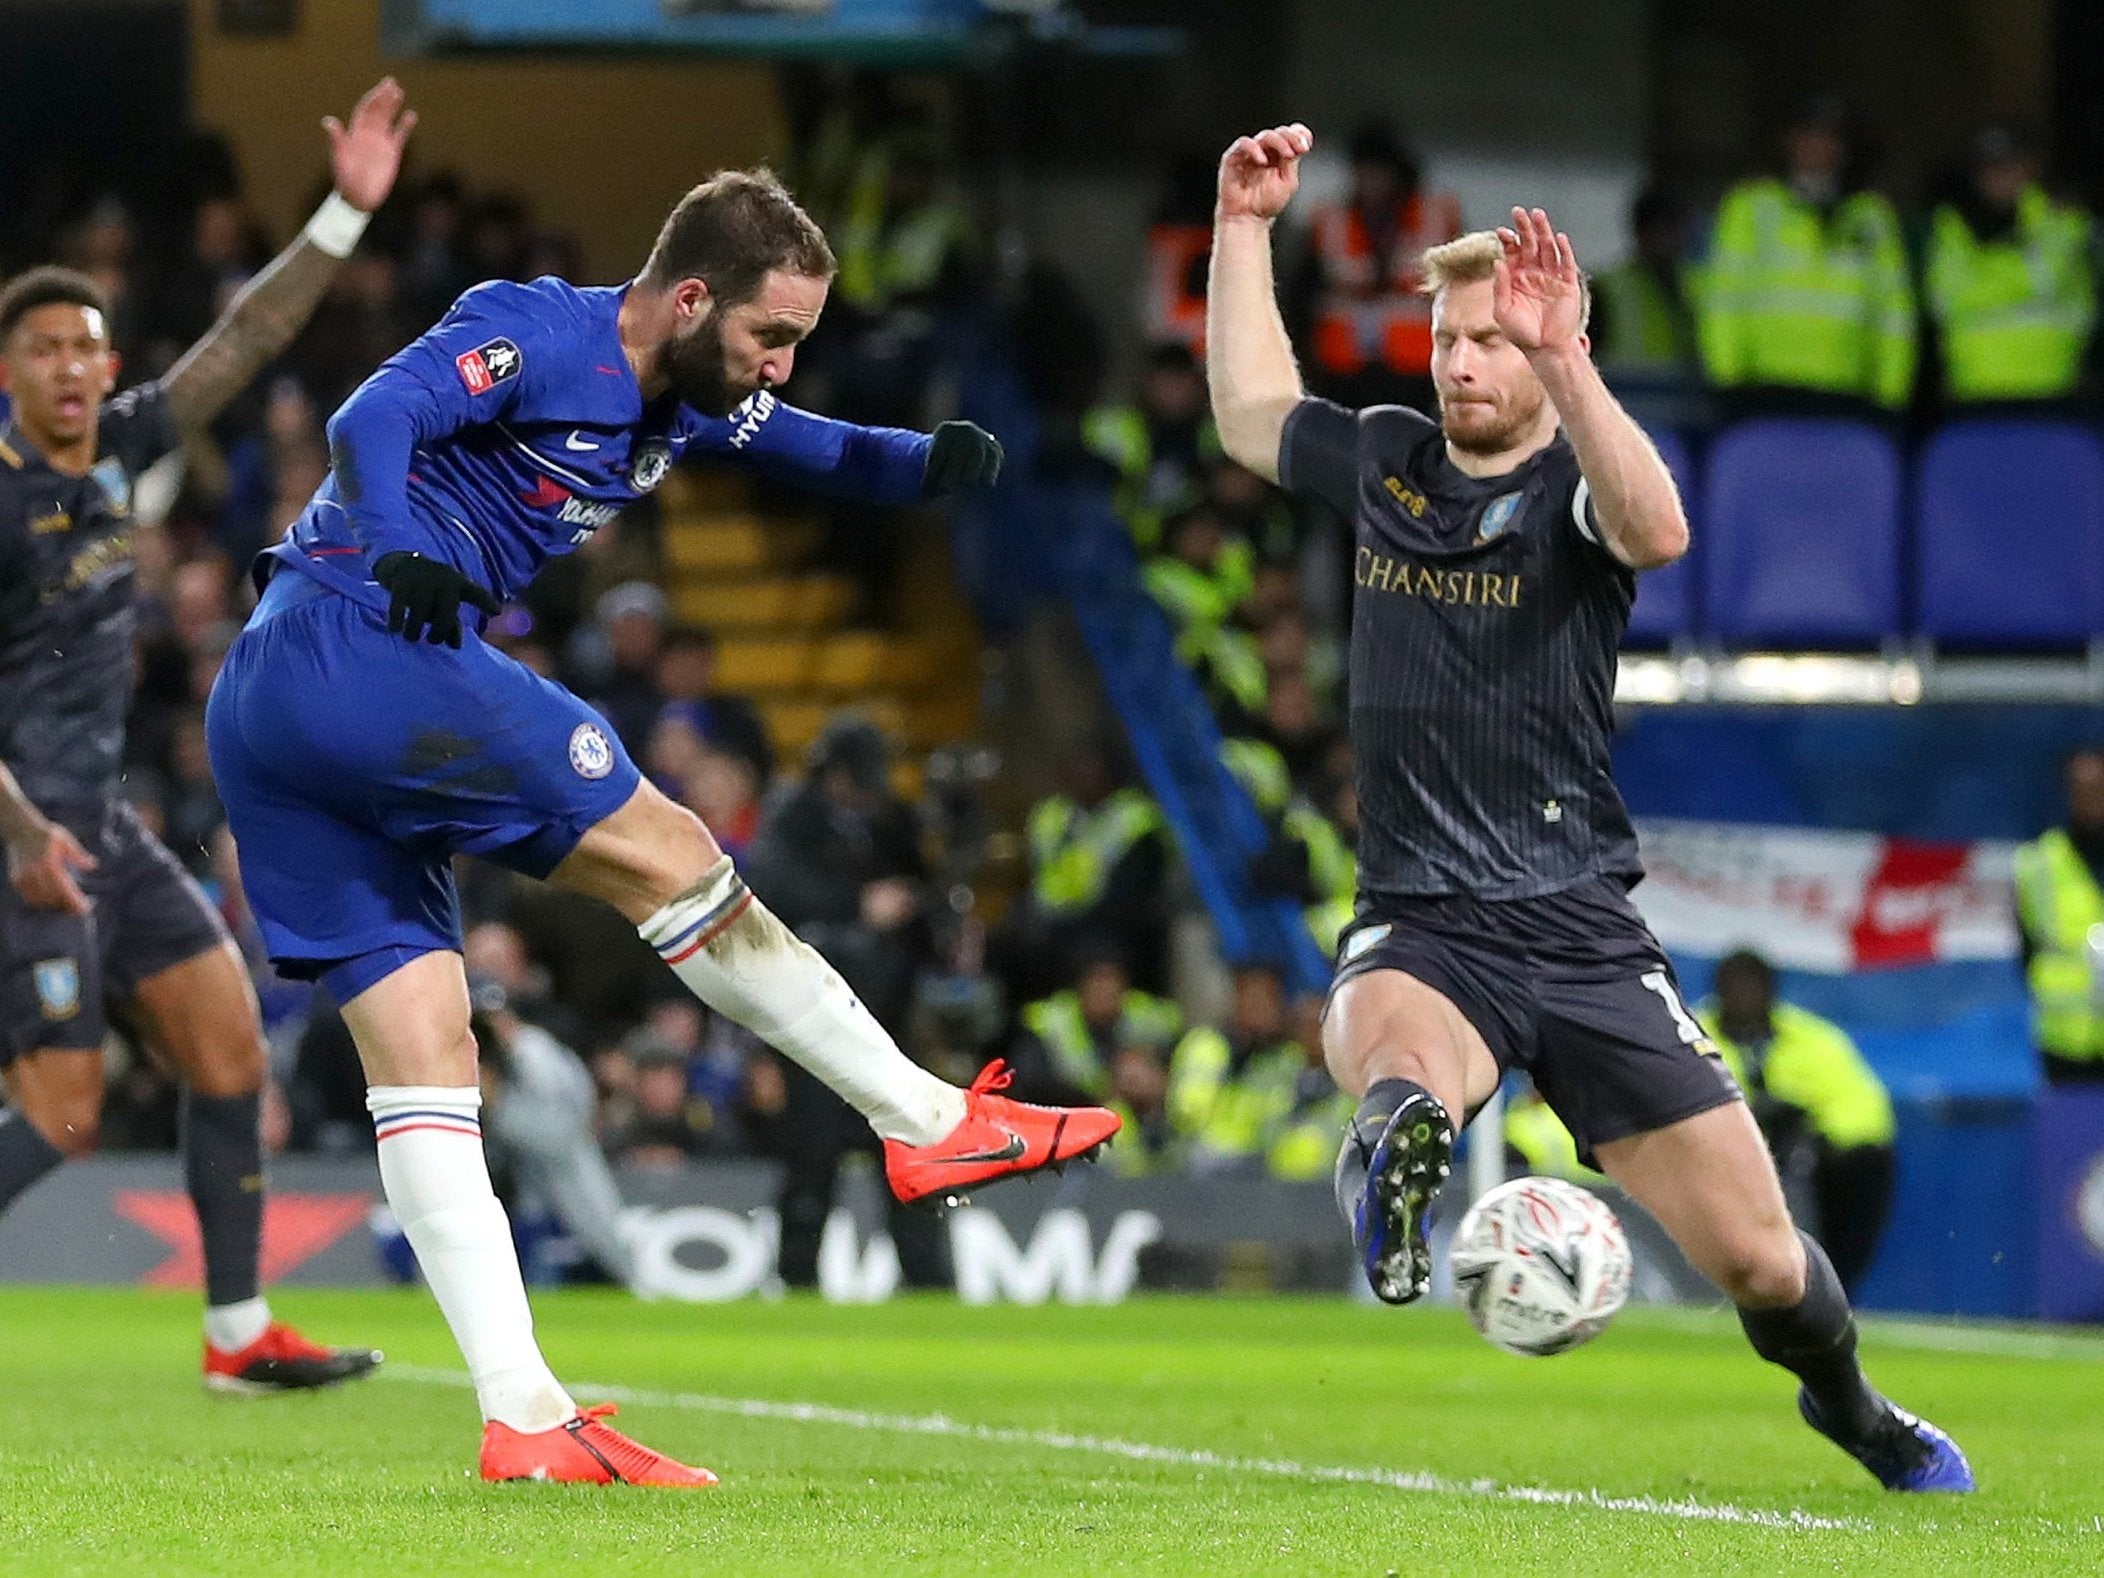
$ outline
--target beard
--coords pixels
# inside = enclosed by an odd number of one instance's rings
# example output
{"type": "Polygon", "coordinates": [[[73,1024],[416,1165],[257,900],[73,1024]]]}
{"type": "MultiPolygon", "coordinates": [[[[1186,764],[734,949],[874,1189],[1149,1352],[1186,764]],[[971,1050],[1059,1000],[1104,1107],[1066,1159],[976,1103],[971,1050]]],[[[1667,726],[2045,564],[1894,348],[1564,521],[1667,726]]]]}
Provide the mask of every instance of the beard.
{"type": "Polygon", "coordinates": [[[1440,413],[1442,430],[1447,442],[1464,453],[1494,455],[1509,451],[1538,420],[1546,395],[1538,390],[1524,404],[1502,406],[1470,403],[1454,412],[1443,399],[1440,413]]]}
{"type": "Polygon", "coordinates": [[[667,341],[661,353],[663,369],[672,389],[682,402],[705,415],[719,418],[728,417],[751,391],[732,388],[728,379],[719,313],[712,312],[694,328],[667,341]]]}

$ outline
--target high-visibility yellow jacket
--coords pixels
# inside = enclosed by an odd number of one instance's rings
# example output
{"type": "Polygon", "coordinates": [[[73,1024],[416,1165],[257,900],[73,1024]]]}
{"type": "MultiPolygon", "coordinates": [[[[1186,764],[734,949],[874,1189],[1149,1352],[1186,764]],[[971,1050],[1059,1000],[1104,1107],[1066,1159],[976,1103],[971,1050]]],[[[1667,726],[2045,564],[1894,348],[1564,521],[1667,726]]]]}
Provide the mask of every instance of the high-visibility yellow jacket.
{"type": "Polygon", "coordinates": [[[2028,969],[2034,1036],[2041,1051],[2066,1059],[2104,1059],[2104,1014],[2099,1013],[2090,953],[2092,945],[2104,950],[2104,893],[2064,830],[2054,829],[2016,851],[2015,877],[2019,912],[2033,951],[2028,969]]]}
{"type": "Polygon", "coordinates": [[[2019,196],[2015,229],[2005,237],[1983,242],[1956,206],[1939,206],[1932,216],[1925,280],[1929,309],[1939,329],[1946,391],[1955,400],[2051,398],[2075,391],[2096,316],[2096,290],[2091,258],[2092,224],[2086,212],[2054,202],[2041,187],[2033,186],[2019,196]]]}
{"type": "Polygon", "coordinates": [[[1699,340],[1707,375],[1716,386],[1778,386],[1857,396],[1897,410],[1910,398],[1917,359],[1915,304],[1898,217],[1887,198],[1863,191],[1842,199],[1828,214],[1798,198],[1783,181],[1770,178],[1744,182],[1727,193],[1717,215],[1698,299],[1699,340]]]}
{"type": "MultiPolygon", "coordinates": [[[[1196,479],[1158,476],[1154,439],[1141,408],[1131,405],[1094,407],[1083,419],[1082,440],[1088,449],[1111,465],[1118,475],[1113,490],[1113,503],[1140,550],[1151,553],[1160,546],[1166,516],[1199,501],[1196,479]]],[[[1214,423],[1208,418],[1200,424],[1197,443],[1200,462],[1214,461],[1224,455],[1214,423]]]]}
{"type": "Polygon", "coordinates": [[[1164,824],[1159,806],[1140,788],[1122,788],[1089,811],[1065,795],[1050,796],[1032,809],[1027,824],[1034,901],[1051,914],[1085,912],[1104,896],[1111,873],[1119,861],[1140,839],[1158,833],[1164,824]]]}
{"type": "Polygon", "coordinates": [[[1022,1013],[1025,1026],[1047,1050],[1062,1078],[1097,1097],[1108,1091],[1111,1071],[1106,1058],[1129,1047],[1147,1047],[1166,1056],[1182,1032],[1182,1014],[1172,1002],[1135,989],[1126,991],[1121,1000],[1119,1019],[1106,1036],[1094,1034],[1083,1014],[1079,994],[1069,989],[1027,1006],[1022,1013]]]}
{"type": "Polygon", "coordinates": [[[1199,1171],[1259,1163],[1270,1176],[1299,1180],[1329,1177],[1352,1104],[1319,1068],[1313,1068],[1299,1043],[1284,1039],[1256,1048],[1237,1068],[1232,1043],[1218,1030],[1202,1027],[1187,1032],[1172,1058],[1168,1102],[1171,1124],[1185,1143],[1188,1161],[1199,1171]]]}
{"type": "Polygon", "coordinates": [[[1632,258],[1596,276],[1591,287],[1602,306],[1607,334],[1597,346],[1597,358],[1604,372],[1661,375],[1677,372],[1692,374],[1698,366],[1694,318],[1685,295],[1675,295],[1641,259],[1632,258]]]}
{"type": "Polygon", "coordinates": [[[1599,1181],[1601,1175],[1580,1162],[1575,1138],[1539,1094],[1529,1094],[1510,1102],[1505,1109],[1504,1144],[1521,1156],[1531,1174],[1587,1182],[1599,1181]]]}
{"type": "Polygon", "coordinates": [[[1802,1110],[1818,1136],[1837,1149],[1890,1144],[1896,1131],[1893,1110],[1885,1088],[1843,1029],[1827,1020],[1788,1003],[1776,1003],[1771,1014],[1772,1036],[1761,1057],[1724,1036],[1715,1001],[1700,1005],[1696,1016],[1717,1047],[1728,1069],[1751,1098],[1764,1092],[1771,1099],[1802,1110]]]}

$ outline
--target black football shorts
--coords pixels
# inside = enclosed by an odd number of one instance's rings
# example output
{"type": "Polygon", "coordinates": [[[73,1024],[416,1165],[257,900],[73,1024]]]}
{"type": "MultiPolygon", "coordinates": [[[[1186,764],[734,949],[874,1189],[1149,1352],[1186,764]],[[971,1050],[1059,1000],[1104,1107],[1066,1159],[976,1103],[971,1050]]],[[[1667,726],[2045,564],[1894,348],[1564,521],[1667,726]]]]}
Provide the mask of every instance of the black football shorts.
{"type": "Polygon", "coordinates": [[[139,982],[218,946],[229,935],[205,895],[171,852],[141,823],[130,806],[119,801],[108,806],[95,837],[72,829],[99,863],[95,870],[75,874],[93,909],[85,916],[28,906],[8,883],[0,883],[0,1068],[32,1050],[99,1048],[107,1033],[106,1001],[129,999],[139,982]]]}
{"type": "Polygon", "coordinates": [[[1446,996],[1481,1034],[1502,1070],[1522,1069],[1572,1133],[1589,1165],[1596,1145],[1660,1128],[1743,1097],[1682,998],[1672,967],[1617,878],[1597,877],[1552,895],[1495,901],[1450,897],[1368,900],[1341,940],[1335,987],[1369,971],[1391,969],[1408,974],[1446,996]]]}

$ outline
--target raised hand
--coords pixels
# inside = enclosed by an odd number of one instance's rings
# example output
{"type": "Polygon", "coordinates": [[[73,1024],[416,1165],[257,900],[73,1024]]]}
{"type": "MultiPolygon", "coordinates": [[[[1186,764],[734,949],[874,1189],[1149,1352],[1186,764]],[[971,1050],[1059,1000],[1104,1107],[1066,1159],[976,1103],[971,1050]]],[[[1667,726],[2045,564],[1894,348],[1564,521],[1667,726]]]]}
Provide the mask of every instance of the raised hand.
{"type": "Polygon", "coordinates": [[[1290,200],[1298,185],[1298,161],[1312,149],[1313,137],[1306,125],[1294,123],[1239,138],[1224,153],[1218,177],[1218,212],[1222,218],[1249,217],[1265,220],[1276,218],[1290,200]]]}
{"type": "Polygon", "coordinates": [[[390,193],[400,168],[405,142],[418,121],[414,110],[405,110],[406,93],[396,80],[388,76],[365,93],[352,111],[348,126],[334,117],[325,117],[322,124],[330,140],[335,189],[354,207],[368,213],[377,209],[390,193]]]}
{"type": "Polygon", "coordinates": [[[1513,226],[1496,230],[1504,252],[1494,270],[1493,311],[1499,329],[1509,341],[1525,352],[1574,346],[1582,332],[1582,279],[1568,236],[1554,230],[1543,210],[1512,209],[1513,226]]]}

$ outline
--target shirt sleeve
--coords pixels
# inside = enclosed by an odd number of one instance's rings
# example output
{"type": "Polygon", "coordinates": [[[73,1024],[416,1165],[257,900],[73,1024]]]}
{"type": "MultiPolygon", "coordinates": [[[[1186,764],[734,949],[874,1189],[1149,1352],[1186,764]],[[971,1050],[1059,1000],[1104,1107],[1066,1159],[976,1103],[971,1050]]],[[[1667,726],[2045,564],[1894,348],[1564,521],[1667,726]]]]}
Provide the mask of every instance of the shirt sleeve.
{"type": "Polygon", "coordinates": [[[1570,479],[1567,500],[1559,509],[1560,522],[1576,533],[1590,551],[1586,558],[1624,575],[1634,575],[1607,544],[1602,534],[1590,484],[1578,468],[1574,456],[1570,463],[1570,479]]]}
{"type": "Polygon", "coordinates": [[[1290,495],[1326,504],[1348,521],[1356,514],[1362,426],[1361,414],[1324,399],[1303,399],[1288,415],[1282,431],[1279,465],[1280,484],[1290,495]]]}
{"type": "Polygon", "coordinates": [[[501,283],[478,287],[462,297],[439,324],[387,361],[353,393],[327,425],[332,463],[351,529],[371,561],[393,551],[418,551],[424,534],[408,509],[407,481],[413,455],[419,448],[463,430],[503,420],[539,391],[561,380],[563,313],[532,288],[501,283]]]}
{"type": "Polygon", "coordinates": [[[156,380],[121,391],[104,405],[97,425],[100,449],[118,459],[130,474],[137,475],[174,449],[180,440],[162,381],[156,380]]]}
{"type": "Polygon", "coordinates": [[[739,406],[727,419],[713,419],[689,412],[696,429],[692,450],[736,460],[760,473],[832,496],[879,504],[907,504],[921,499],[930,435],[902,429],[860,426],[819,416],[788,405],[764,389],[739,406]]]}

